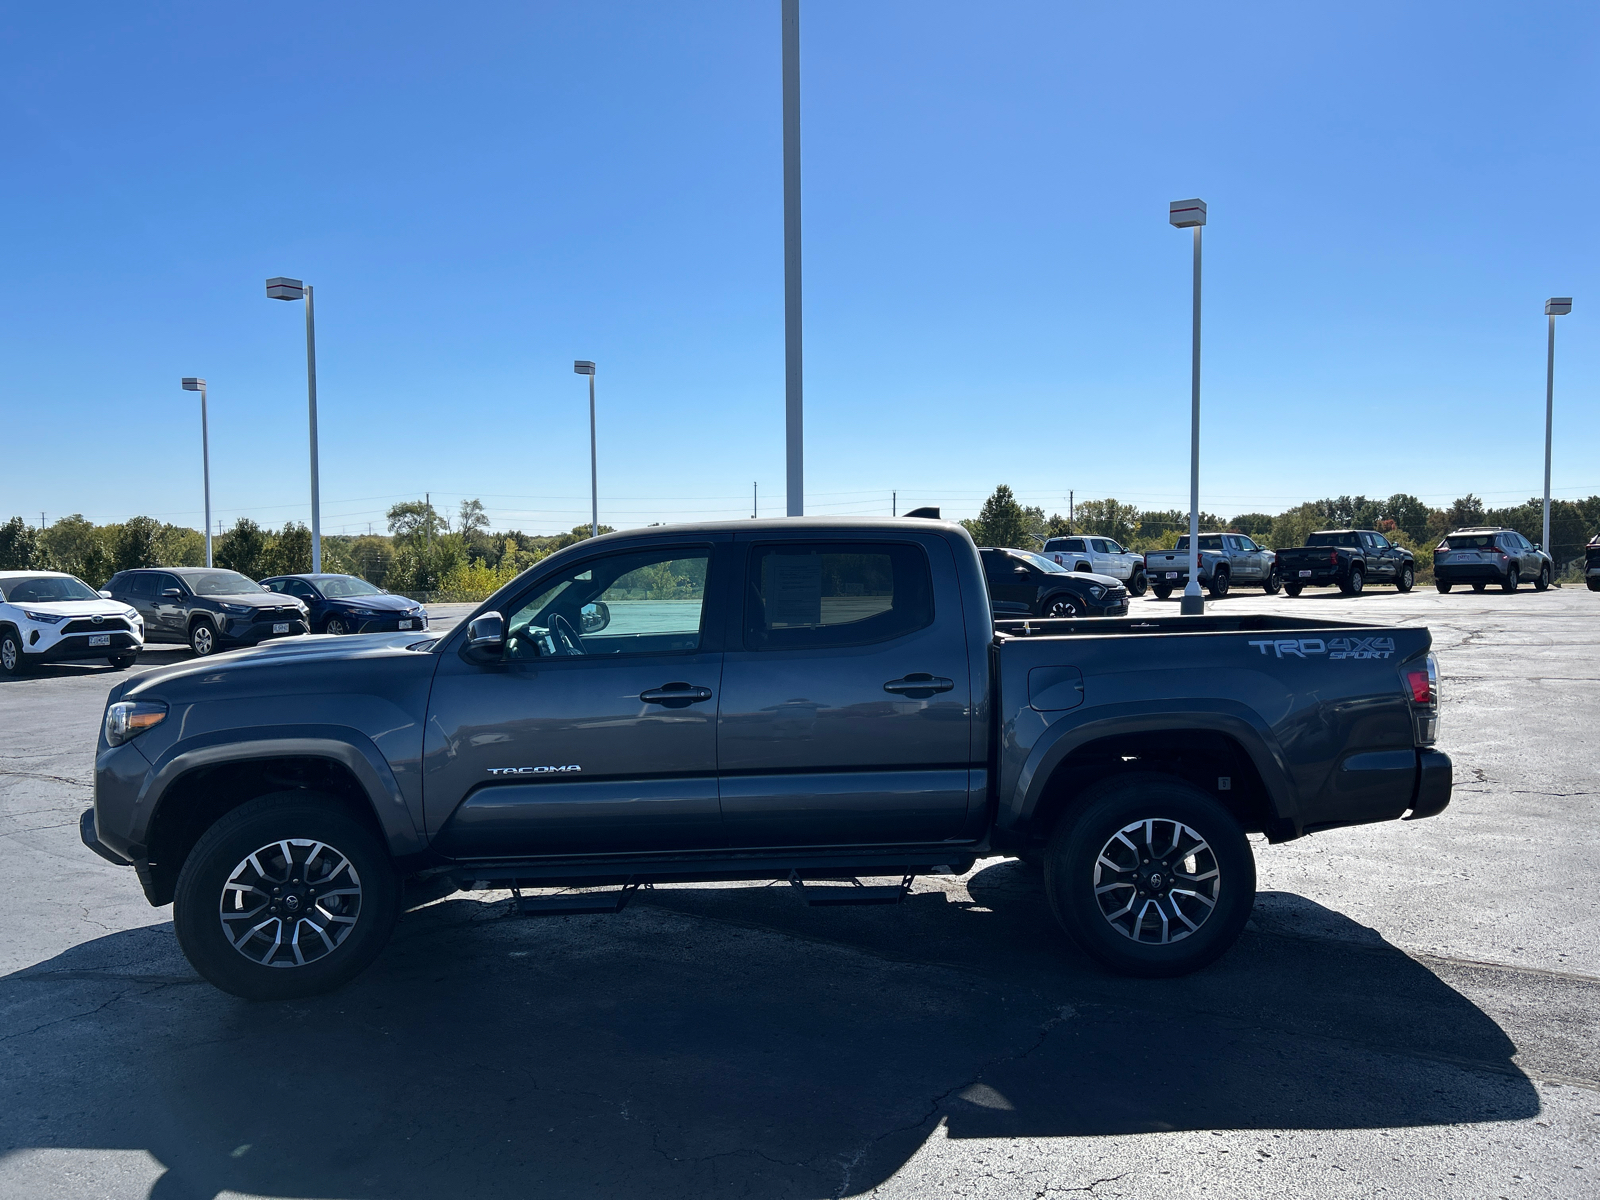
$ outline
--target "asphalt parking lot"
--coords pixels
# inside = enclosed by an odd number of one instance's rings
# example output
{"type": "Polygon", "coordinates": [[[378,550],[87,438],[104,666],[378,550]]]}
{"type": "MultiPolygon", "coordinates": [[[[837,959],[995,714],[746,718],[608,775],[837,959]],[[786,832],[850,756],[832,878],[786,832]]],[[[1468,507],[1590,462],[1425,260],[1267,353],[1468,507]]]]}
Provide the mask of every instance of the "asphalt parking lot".
{"type": "MultiPolygon", "coordinates": [[[[202,984],[176,950],[168,910],[148,908],[133,876],[82,849],[76,819],[91,798],[93,742],[106,691],[120,676],[100,667],[59,667],[0,687],[0,1188],[5,1197],[477,1197],[1202,1196],[1580,1197],[1600,1195],[1600,769],[1600,595],[1570,587],[1548,592],[1276,597],[1240,591],[1211,610],[1288,612],[1430,626],[1443,673],[1442,747],[1455,759],[1455,801],[1440,818],[1330,832],[1258,852],[1261,898],[1242,942],[1218,965],[1184,980],[1139,983],[1105,975],[1053,932],[1035,873],[1010,860],[984,860],[962,879],[922,879],[899,908],[808,910],[784,886],[658,887],[615,916],[516,919],[504,899],[417,896],[378,965],[337,995],[279,1006],[245,1004],[202,984]]],[[[1177,608],[1147,596],[1133,612],[1177,608]]]]}

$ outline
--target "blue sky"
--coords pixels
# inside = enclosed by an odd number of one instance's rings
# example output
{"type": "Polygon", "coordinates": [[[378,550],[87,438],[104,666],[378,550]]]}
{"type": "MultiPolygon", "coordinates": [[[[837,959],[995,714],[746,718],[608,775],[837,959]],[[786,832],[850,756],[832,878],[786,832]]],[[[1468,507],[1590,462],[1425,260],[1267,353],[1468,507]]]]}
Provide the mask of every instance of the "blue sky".
{"type": "MultiPolygon", "coordinates": [[[[766,515],[781,514],[784,452],[779,0],[683,4],[16,5],[2,18],[5,184],[0,197],[8,285],[0,302],[0,411],[5,421],[0,513],[201,521],[198,414],[179,376],[210,379],[214,516],[278,523],[308,516],[302,309],[265,299],[263,279],[285,273],[316,285],[325,532],[363,529],[398,498],[482,496],[496,527],[548,532],[588,519],[587,396],[571,360],[599,362],[601,519],[612,524],[747,514],[754,480],[766,515]]],[[[1438,504],[1469,491],[1500,504],[1541,490],[1546,296],[1576,297],[1558,329],[1555,494],[1600,493],[1600,296],[1594,215],[1600,10],[1590,4],[1111,5],[804,1],[802,19],[808,511],[887,513],[891,495],[969,516],[997,482],[1052,511],[1072,492],[1156,507],[1187,507],[1190,242],[1165,222],[1170,199],[1207,199],[1202,507],[1224,513],[1280,509],[1323,494],[1413,492],[1438,504]]]]}

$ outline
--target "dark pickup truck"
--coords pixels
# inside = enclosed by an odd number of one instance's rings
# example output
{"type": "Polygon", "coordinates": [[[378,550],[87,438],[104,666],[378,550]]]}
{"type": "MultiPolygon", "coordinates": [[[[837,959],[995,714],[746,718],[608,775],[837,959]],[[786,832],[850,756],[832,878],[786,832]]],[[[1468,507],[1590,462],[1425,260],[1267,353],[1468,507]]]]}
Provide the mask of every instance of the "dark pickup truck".
{"type": "Polygon", "coordinates": [[[432,888],[511,889],[525,912],[617,911],[637,887],[672,881],[789,880],[811,904],[895,902],[921,873],[963,873],[981,856],[1012,855],[1040,865],[1055,918],[1088,953],[1117,972],[1173,976],[1213,961],[1236,939],[1254,902],[1255,870],[1248,831],[1277,843],[1331,827],[1437,814],[1450,801],[1451,761],[1435,749],[1439,696],[1428,631],[1263,616],[994,621],[977,549],[962,527],[930,520],[796,519],[654,528],[584,541],[538,563],[448,634],[296,638],[149,672],[111,690],[97,748],[94,807],[82,815],[82,840],[110,861],[133,865],[152,905],[171,904],[178,942],[201,975],[235,995],[263,999],[308,995],[346,982],[379,954],[399,914],[403,880],[422,875],[432,888]],[[895,877],[894,886],[859,886],[860,877],[895,877]]]}
{"type": "Polygon", "coordinates": [[[1590,591],[1600,591],[1600,534],[1588,541],[1585,551],[1585,561],[1584,572],[1587,586],[1590,591]]]}
{"type": "Polygon", "coordinates": [[[1298,596],[1305,587],[1336,586],[1346,595],[1359,595],[1368,583],[1393,583],[1400,593],[1411,592],[1415,582],[1415,566],[1413,552],[1392,544],[1381,533],[1361,530],[1331,530],[1312,533],[1303,547],[1276,550],[1278,569],[1285,590],[1290,597],[1298,596]]]}

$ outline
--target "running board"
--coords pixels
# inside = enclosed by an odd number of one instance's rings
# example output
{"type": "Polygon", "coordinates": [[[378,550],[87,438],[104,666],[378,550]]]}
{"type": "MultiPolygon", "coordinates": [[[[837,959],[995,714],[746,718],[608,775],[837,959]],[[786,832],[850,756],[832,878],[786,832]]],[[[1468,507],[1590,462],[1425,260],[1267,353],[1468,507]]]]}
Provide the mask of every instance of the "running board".
{"type": "Polygon", "coordinates": [[[545,896],[525,896],[516,885],[511,888],[517,912],[524,916],[599,914],[620,913],[641,885],[630,880],[617,891],[600,893],[587,893],[545,896]]]}
{"type": "Polygon", "coordinates": [[[853,878],[847,886],[823,886],[809,885],[802,881],[796,872],[791,871],[788,882],[799,892],[807,906],[820,907],[855,905],[883,905],[898,904],[910,891],[915,875],[905,875],[899,884],[868,886],[853,878]]]}

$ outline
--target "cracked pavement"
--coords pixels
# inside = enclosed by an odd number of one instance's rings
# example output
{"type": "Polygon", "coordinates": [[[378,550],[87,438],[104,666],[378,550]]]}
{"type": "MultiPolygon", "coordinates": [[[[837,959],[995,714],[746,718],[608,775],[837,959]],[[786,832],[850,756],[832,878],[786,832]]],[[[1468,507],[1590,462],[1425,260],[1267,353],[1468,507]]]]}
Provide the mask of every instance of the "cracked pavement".
{"type": "Polygon", "coordinates": [[[420,891],[379,964],[339,994],[280,1006],[243,1004],[200,982],[176,950],[168,911],[148,908],[133,877],[80,847],[75,821],[89,799],[94,731],[113,673],[71,666],[0,687],[0,1194],[10,1197],[750,1196],[755,1197],[1585,1196],[1600,1190],[1600,914],[1594,907],[1599,779],[1588,746],[1600,715],[1600,597],[1570,587],[1547,593],[1275,598],[1241,592],[1214,607],[1429,624],[1442,662],[1443,746],[1456,762],[1456,798],[1441,818],[1336,831],[1257,851],[1262,895],[1242,942],[1217,966],[1182,981],[1128,981],[1103,974],[1053,932],[1035,873],[1010,860],[983,860],[964,878],[923,878],[900,907],[810,910],[784,886],[674,886],[645,891],[620,915],[517,919],[504,893],[432,898],[420,891]]]}

